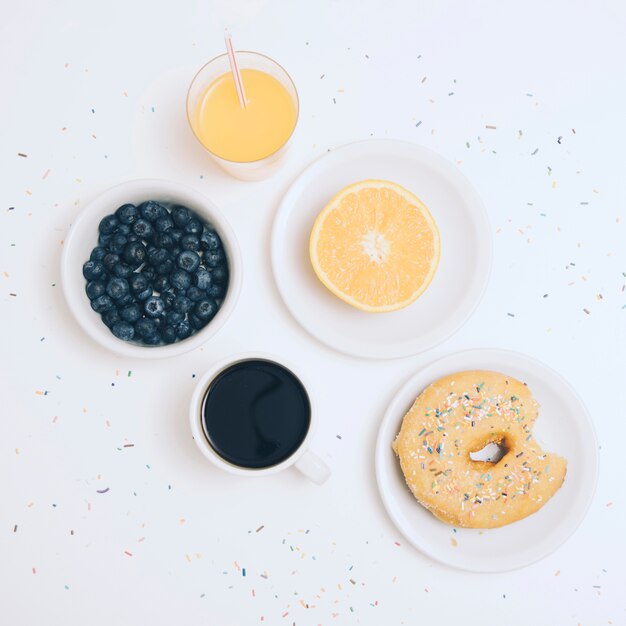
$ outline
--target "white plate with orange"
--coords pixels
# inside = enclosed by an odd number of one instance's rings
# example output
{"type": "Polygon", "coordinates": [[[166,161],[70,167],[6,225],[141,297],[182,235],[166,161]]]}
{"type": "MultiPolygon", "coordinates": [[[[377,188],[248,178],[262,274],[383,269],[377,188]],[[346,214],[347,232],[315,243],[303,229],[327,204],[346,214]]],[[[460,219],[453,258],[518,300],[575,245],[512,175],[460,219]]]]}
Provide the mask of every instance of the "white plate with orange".
{"type": "Polygon", "coordinates": [[[456,568],[478,572],[501,572],[527,566],[547,556],[567,540],[582,522],[591,504],[597,483],[598,463],[597,441],[591,418],[583,402],[569,383],[550,367],[524,354],[498,349],[475,349],[452,354],[429,364],[418,371],[400,388],[388,407],[380,426],[375,453],[376,477],[383,504],[396,527],[412,545],[431,558],[456,568]],[[491,529],[458,528],[442,522],[417,501],[407,486],[398,458],[391,447],[400,430],[404,417],[420,394],[432,383],[448,375],[469,370],[485,370],[499,372],[525,383],[539,405],[537,420],[532,429],[533,437],[544,450],[563,456],[567,461],[567,472],[562,486],[538,511],[514,523],[491,529]]]}
{"type": "Polygon", "coordinates": [[[279,206],[273,226],[271,249],[273,271],[279,291],[290,312],[309,333],[330,347],[351,355],[372,358],[398,358],[420,353],[443,341],[462,326],[479,302],[488,281],[492,258],[492,237],[484,206],[472,186],[456,167],[429,149],[407,142],[392,140],[367,140],[332,150],[305,169],[292,184],[279,206]],[[419,199],[419,205],[428,207],[422,224],[430,223],[428,215],[435,221],[438,242],[431,251],[430,262],[435,273],[424,271],[424,289],[415,288],[413,296],[405,294],[401,309],[373,313],[363,297],[359,306],[359,279],[340,285],[342,272],[352,264],[343,255],[350,247],[350,237],[372,258],[382,250],[395,263],[400,255],[393,253],[407,243],[401,241],[402,228],[393,228],[383,232],[359,232],[357,223],[339,228],[343,251],[330,264],[336,275],[327,281],[315,255],[310,255],[311,233],[322,228],[318,217],[343,189],[361,181],[390,181],[419,199]]]}

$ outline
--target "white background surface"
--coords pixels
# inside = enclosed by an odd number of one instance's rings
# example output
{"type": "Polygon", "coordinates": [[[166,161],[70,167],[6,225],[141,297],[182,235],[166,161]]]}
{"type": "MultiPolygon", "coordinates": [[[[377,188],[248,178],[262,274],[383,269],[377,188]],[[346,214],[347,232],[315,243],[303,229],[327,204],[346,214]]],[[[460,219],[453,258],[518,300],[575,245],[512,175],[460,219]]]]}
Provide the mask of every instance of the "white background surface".
{"type": "Polygon", "coordinates": [[[0,386],[0,622],[13,625],[143,624],[377,624],[457,623],[464,608],[463,624],[625,624],[625,498],[623,461],[626,351],[624,182],[624,33],[626,10],[621,2],[371,2],[108,2],[3,2],[0,23],[0,344],[2,351],[0,386]],[[373,467],[374,439],[381,417],[395,390],[423,363],[459,349],[485,346],[523,350],[561,372],[579,391],[594,417],[600,446],[600,479],[594,503],[584,523],[568,543],[541,563],[506,575],[472,575],[437,565],[403,542],[385,513],[376,490],[373,467]],[[334,353],[303,333],[280,302],[270,273],[268,232],[282,192],[305,165],[331,147],[372,136],[406,139],[428,146],[459,165],[483,197],[495,232],[494,271],[485,297],[469,323],[449,341],[425,355],[397,361],[362,361],[334,353]],[[58,282],[61,242],[71,221],[92,197],[114,183],[140,176],[168,177],[188,183],[211,197],[228,216],[239,237],[246,265],[241,302],[226,326],[204,348],[170,361],[148,362],[113,357],[86,338],[69,316],[58,282]],[[314,446],[334,469],[331,480],[320,489],[292,471],[257,481],[222,474],[203,459],[189,435],[187,405],[197,376],[216,360],[242,350],[266,350],[296,361],[311,383],[322,415],[314,446]],[[262,51],[283,63],[293,76],[302,100],[297,138],[284,169],[269,182],[243,183],[227,178],[210,163],[186,126],[183,97],[194,70],[222,49],[222,27],[231,27],[238,47],[262,51]]]}

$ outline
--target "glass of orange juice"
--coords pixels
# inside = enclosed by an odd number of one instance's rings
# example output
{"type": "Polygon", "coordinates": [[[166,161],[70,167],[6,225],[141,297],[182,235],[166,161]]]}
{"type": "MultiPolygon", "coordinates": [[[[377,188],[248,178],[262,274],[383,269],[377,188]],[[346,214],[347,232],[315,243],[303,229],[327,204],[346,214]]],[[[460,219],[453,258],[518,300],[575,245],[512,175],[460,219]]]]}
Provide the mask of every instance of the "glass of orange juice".
{"type": "Polygon", "coordinates": [[[217,56],[201,68],[192,81],[187,96],[187,116],[195,136],[221,167],[234,177],[244,180],[260,180],[273,174],[289,144],[296,126],[299,113],[299,103],[297,91],[291,78],[284,68],[267,56],[255,52],[239,51],[236,56],[246,96],[246,106],[242,107],[239,101],[227,54],[217,56]]]}

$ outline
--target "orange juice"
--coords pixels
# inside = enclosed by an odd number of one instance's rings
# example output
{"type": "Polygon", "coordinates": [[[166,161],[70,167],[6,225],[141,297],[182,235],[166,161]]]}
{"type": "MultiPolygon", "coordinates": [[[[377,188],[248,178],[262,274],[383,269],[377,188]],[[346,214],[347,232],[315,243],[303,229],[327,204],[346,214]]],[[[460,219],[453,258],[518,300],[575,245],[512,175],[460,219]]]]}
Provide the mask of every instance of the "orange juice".
{"type": "Polygon", "coordinates": [[[286,143],[293,131],[297,118],[297,108],[291,95],[279,80],[267,73],[256,69],[241,69],[241,76],[246,96],[246,107],[242,108],[239,102],[232,73],[224,73],[212,82],[206,89],[200,98],[195,114],[195,131],[202,144],[215,155],[228,161],[243,162],[257,161],[274,153],[286,143]]]}

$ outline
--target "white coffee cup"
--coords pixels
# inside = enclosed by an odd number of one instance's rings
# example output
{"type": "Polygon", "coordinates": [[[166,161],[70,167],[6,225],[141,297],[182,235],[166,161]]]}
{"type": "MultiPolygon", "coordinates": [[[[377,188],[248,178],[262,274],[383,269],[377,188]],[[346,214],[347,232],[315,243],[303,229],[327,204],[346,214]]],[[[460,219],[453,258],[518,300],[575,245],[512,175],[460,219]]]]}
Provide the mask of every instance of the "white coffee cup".
{"type": "Polygon", "coordinates": [[[294,465],[307,478],[320,485],[327,480],[331,473],[329,468],[321,458],[309,449],[310,443],[314,433],[316,414],[313,398],[309,395],[308,388],[295,368],[283,360],[268,354],[255,352],[235,355],[221,361],[210,368],[199,380],[192,396],[190,408],[190,421],[193,437],[203,455],[216,466],[233,474],[251,476],[260,476],[274,474],[294,465]],[[303,440],[295,452],[286,459],[277,464],[268,467],[258,468],[245,467],[232,463],[221,456],[211,445],[205,433],[203,422],[204,407],[210,385],[223,371],[239,363],[251,360],[261,360],[273,363],[288,370],[301,382],[309,401],[310,406],[309,425],[308,430],[303,440]]]}

